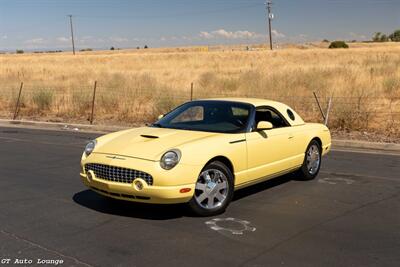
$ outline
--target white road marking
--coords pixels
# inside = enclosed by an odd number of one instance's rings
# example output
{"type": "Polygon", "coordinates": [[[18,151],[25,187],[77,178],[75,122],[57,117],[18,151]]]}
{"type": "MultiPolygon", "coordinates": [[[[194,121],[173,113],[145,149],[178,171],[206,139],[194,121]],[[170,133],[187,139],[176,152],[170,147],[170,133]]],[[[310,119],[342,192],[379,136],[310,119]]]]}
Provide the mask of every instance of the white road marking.
{"type": "Polygon", "coordinates": [[[388,177],[372,176],[368,175],[364,175],[349,173],[335,173],[327,171],[320,171],[320,173],[328,175],[341,176],[350,176],[362,178],[374,179],[378,179],[391,181],[400,182],[400,179],[392,178],[388,177]]]}
{"type": "Polygon", "coordinates": [[[348,185],[353,184],[355,181],[351,179],[345,178],[331,178],[327,177],[329,178],[322,178],[318,179],[318,182],[328,184],[334,185],[340,183],[344,183],[348,185]]]}
{"type": "Polygon", "coordinates": [[[233,235],[243,235],[244,232],[249,231],[247,232],[252,232],[257,231],[255,227],[251,226],[249,221],[242,220],[229,217],[230,218],[215,218],[209,221],[205,222],[205,224],[209,226],[212,230],[216,231],[229,232],[233,235]],[[223,225],[224,223],[228,223],[232,224],[233,223],[237,225],[237,227],[224,227],[223,225]]]}

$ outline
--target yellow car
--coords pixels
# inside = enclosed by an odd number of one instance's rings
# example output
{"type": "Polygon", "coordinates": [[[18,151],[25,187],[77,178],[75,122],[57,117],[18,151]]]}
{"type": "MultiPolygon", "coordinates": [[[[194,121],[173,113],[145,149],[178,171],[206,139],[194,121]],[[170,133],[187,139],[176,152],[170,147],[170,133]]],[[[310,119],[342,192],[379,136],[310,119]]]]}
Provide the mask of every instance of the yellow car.
{"type": "Polygon", "coordinates": [[[223,212],[231,201],[235,190],[291,172],[295,172],[304,180],[313,179],[318,174],[321,164],[321,157],[329,151],[331,146],[331,137],[328,128],[322,124],[305,123],[299,115],[287,105],[278,102],[260,99],[236,98],[222,98],[191,101],[180,106],[168,113],[160,116],[158,121],[147,127],[126,130],[105,135],[88,143],[81,159],[81,177],[84,184],[98,193],[112,198],[147,203],[187,203],[196,214],[204,216],[214,215],[223,212]]]}

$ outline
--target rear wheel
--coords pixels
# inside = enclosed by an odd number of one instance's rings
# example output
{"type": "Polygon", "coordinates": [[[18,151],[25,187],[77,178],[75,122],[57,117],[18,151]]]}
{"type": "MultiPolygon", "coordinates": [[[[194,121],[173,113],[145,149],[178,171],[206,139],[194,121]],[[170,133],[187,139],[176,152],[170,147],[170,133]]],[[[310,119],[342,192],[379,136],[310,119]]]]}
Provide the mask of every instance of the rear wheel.
{"type": "Polygon", "coordinates": [[[223,163],[216,161],[207,165],[201,172],[196,183],[194,196],[189,203],[190,208],[196,215],[203,216],[210,216],[222,213],[229,204],[232,198],[234,186],[233,183],[233,174],[223,163]]]}
{"type": "Polygon", "coordinates": [[[302,180],[311,180],[315,178],[318,174],[321,166],[321,148],[320,144],[316,140],[312,140],[308,146],[306,150],[306,151],[303,164],[301,168],[298,172],[299,178],[302,180]]]}

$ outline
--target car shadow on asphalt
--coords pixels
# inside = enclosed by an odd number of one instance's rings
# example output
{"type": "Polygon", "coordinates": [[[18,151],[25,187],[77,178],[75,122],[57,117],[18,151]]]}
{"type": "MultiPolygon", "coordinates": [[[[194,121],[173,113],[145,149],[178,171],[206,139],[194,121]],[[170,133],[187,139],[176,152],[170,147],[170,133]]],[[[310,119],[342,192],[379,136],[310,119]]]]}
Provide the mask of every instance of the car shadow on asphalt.
{"type": "MultiPolygon", "coordinates": [[[[114,199],[102,196],[91,190],[87,189],[77,193],[73,197],[74,202],[82,206],[102,213],[120,216],[153,220],[166,220],[184,217],[196,217],[188,208],[185,204],[174,204],[164,205],[140,203],[133,202],[114,199]]],[[[263,182],[235,191],[233,201],[237,201],[248,196],[253,195],[296,179],[292,173],[263,182]]]]}
{"type": "Polygon", "coordinates": [[[190,216],[189,212],[184,204],[178,204],[164,205],[140,203],[120,200],[104,197],[89,189],[76,193],[73,197],[74,202],[82,206],[102,213],[120,216],[153,220],[163,220],[174,219],[186,216],[190,216]]]}

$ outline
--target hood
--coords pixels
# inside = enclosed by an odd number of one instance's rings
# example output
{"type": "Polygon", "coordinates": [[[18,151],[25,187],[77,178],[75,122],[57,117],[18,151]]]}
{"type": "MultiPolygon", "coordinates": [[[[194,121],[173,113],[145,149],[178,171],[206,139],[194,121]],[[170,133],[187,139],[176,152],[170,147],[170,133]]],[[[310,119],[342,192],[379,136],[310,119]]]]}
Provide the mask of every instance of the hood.
{"type": "Polygon", "coordinates": [[[149,127],[143,127],[115,133],[98,138],[98,145],[93,153],[101,153],[119,155],[158,161],[162,155],[164,153],[170,149],[177,148],[186,143],[201,140],[216,135],[216,133],[181,130],[163,128],[149,127]]]}

